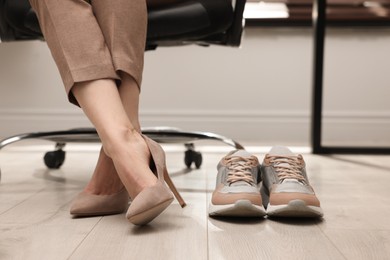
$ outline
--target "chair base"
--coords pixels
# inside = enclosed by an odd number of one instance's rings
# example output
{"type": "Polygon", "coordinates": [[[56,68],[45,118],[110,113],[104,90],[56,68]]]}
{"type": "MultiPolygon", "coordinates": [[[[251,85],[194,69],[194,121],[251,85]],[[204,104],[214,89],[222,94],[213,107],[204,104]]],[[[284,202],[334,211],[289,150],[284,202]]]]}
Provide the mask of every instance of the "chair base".
{"type": "MultiPolygon", "coordinates": [[[[0,141],[0,151],[6,146],[19,141],[30,139],[37,139],[51,141],[56,143],[55,150],[47,152],[44,157],[44,161],[46,166],[51,169],[59,169],[65,160],[65,152],[63,149],[67,143],[98,143],[100,140],[95,129],[93,128],[78,128],[64,131],[40,132],[28,133],[12,136],[4,139],[0,141]]],[[[237,149],[245,149],[242,145],[229,138],[209,132],[192,132],[182,131],[176,128],[160,127],[156,127],[152,128],[142,128],[142,133],[157,142],[162,143],[183,143],[186,147],[185,157],[184,162],[189,169],[194,162],[196,168],[200,168],[202,161],[202,155],[198,152],[196,152],[193,142],[199,140],[213,140],[222,142],[237,149]]],[[[1,177],[1,169],[0,171],[0,179],[1,177]]]]}

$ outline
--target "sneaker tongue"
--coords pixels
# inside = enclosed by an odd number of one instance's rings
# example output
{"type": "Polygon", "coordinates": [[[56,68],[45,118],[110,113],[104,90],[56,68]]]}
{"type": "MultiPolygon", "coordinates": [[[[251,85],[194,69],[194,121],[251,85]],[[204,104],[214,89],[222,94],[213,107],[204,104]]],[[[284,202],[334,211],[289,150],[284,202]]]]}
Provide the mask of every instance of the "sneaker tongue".
{"type": "Polygon", "coordinates": [[[230,155],[233,156],[239,156],[245,158],[249,158],[253,155],[244,150],[239,150],[230,155]]]}
{"type": "Polygon", "coordinates": [[[282,146],[276,146],[272,147],[268,154],[270,155],[287,156],[292,156],[296,155],[291,150],[286,147],[282,146]]]}

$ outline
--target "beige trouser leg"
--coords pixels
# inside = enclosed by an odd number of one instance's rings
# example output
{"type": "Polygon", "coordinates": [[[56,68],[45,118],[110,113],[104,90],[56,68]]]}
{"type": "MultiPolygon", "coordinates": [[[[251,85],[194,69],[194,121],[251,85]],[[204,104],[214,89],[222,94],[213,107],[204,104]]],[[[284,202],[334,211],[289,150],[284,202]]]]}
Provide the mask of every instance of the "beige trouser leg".
{"type": "Polygon", "coordinates": [[[147,10],[145,0],[93,0],[88,2],[83,0],[29,0],[37,14],[42,31],[61,75],[70,102],[78,104],[71,91],[74,83],[106,78],[120,80],[119,71],[125,72],[134,78],[138,85],[141,85],[147,22],[147,10]]]}

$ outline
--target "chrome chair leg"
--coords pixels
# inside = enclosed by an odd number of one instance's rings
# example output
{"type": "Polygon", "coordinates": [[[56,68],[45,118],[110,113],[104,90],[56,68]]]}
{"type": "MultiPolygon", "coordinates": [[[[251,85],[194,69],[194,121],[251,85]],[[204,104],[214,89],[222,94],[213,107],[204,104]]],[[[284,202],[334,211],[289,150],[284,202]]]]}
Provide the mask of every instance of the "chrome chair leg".
{"type": "MultiPolygon", "coordinates": [[[[38,132],[20,134],[6,138],[0,141],[0,151],[5,147],[14,143],[29,139],[37,139],[55,142],[56,144],[55,150],[47,152],[44,157],[44,161],[46,166],[51,169],[57,169],[61,167],[65,159],[65,152],[63,149],[67,143],[96,143],[100,142],[99,136],[94,128],[78,128],[62,131],[38,132]]],[[[190,168],[193,162],[196,168],[200,168],[202,161],[202,156],[200,152],[195,151],[194,141],[203,140],[209,140],[218,141],[233,147],[235,149],[245,149],[242,145],[235,141],[226,137],[214,133],[206,132],[183,131],[177,128],[163,127],[153,127],[151,128],[142,128],[142,133],[159,143],[184,143],[186,149],[184,161],[186,166],[190,168]]],[[[0,170],[0,181],[1,179],[1,168],[0,170]]]]}

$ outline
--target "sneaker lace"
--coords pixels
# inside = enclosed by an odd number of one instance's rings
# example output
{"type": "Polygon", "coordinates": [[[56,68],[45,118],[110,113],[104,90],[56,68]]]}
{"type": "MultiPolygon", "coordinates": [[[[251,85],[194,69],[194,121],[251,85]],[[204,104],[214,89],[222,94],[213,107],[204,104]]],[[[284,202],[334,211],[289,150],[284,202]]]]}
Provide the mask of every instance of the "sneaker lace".
{"type": "Polygon", "coordinates": [[[229,170],[227,178],[227,183],[230,185],[237,182],[242,181],[246,182],[250,185],[255,185],[255,182],[253,178],[252,173],[251,171],[253,166],[257,165],[257,161],[255,157],[250,157],[246,158],[238,156],[234,156],[230,157],[226,157],[228,169],[229,170]]]}
{"type": "Polygon", "coordinates": [[[282,182],[286,179],[294,179],[305,184],[307,183],[305,178],[302,174],[302,167],[298,156],[270,156],[270,161],[274,168],[280,181],[281,182],[282,182]]]}

